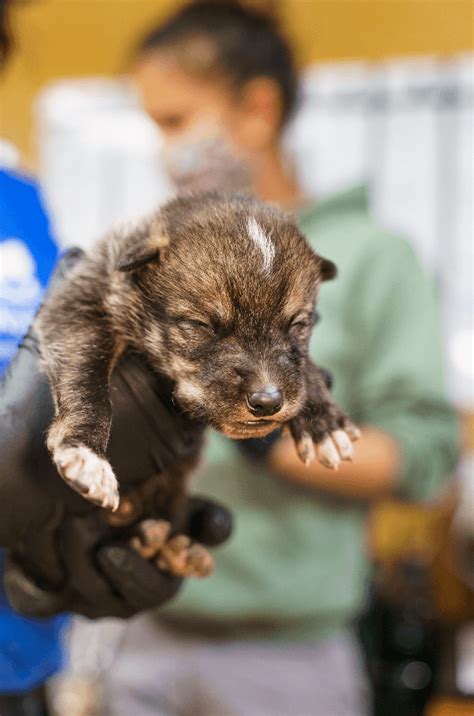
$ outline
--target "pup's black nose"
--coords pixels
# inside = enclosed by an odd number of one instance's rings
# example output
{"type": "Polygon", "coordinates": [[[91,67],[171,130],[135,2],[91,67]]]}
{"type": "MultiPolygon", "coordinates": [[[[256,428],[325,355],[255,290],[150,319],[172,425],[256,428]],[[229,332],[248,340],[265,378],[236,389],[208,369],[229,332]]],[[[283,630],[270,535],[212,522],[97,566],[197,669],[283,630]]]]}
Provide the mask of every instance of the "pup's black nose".
{"type": "Polygon", "coordinates": [[[247,394],[247,401],[250,412],[257,417],[270,416],[275,414],[281,409],[283,402],[283,396],[280,390],[273,385],[263,386],[261,390],[247,394]]]}

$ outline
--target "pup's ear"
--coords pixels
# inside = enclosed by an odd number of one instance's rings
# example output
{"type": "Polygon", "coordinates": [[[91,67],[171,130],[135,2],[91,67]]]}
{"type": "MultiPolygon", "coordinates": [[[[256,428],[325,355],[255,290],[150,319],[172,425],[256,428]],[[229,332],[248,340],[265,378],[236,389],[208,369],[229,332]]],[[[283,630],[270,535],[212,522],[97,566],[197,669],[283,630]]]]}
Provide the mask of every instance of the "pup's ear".
{"type": "Polygon", "coordinates": [[[137,269],[151,262],[159,262],[164,250],[169,245],[169,238],[166,233],[163,224],[159,218],[155,218],[145,226],[137,228],[137,230],[131,234],[126,244],[118,257],[116,265],[116,269],[122,272],[129,272],[137,269]]]}
{"type": "Polygon", "coordinates": [[[322,257],[318,257],[319,259],[319,266],[318,266],[322,282],[323,281],[332,280],[337,276],[337,268],[335,264],[331,261],[322,257]]]}
{"type": "Polygon", "coordinates": [[[161,249],[153,246],[137,242],[137,245],[129,247],[121,255],[118,260],[116,267],[120,272],[129,272],[139,268],[153,261],[159,261],[160,257],[161,249]]]}

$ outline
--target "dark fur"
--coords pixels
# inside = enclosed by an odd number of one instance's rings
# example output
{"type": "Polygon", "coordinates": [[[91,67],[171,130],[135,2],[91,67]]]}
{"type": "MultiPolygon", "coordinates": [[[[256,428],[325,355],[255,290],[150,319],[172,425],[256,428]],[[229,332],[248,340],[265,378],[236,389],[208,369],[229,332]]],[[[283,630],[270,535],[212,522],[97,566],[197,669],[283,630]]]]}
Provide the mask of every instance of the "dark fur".
{"type": "Polygon", "coordinates": [[[216,194],[174,199],[147,221],[129,232],[115,232],[101,240],[47,299],[36,320],[44,369],[48,373],[57,413],[48,435],[48,446],[53,455],[62,447],[84,445],[100,456],[105,457],[111,423],[109,380],[117,359],[126,348],[144,354],[155,370],[169,379],[176,404],[186,413],[234,438],[259,437],[290,421],[296,441],[307,431],[316,443],[335,430],[346,427],[347,419],[335,405],[317,368],[308,359],[308,342],[314,319],[315,304],[321,280],[335,276],[335,266],[313,253],[291,216],[249,198],[225,198],[216,194]],[[284,394],[284,406],[274,417],[248,425],[251,416],[245,397],[265,384],[275,384],[284,394]],[[248,221],[252,216],[273,243],[275,253],[270,272],[264,273],[262,252],[249,237],[248,221]]]}

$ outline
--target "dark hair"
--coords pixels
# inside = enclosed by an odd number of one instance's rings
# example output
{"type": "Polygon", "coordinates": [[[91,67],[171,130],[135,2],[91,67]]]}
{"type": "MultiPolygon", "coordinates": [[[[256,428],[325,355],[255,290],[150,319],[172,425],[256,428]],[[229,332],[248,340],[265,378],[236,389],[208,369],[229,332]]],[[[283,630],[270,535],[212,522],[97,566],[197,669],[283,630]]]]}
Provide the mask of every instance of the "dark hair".
{"type": "Polygon", "coordinates": [[[11,4],[10,0],[0,0],[0,66],[5,63],[9,56],[12,44],[9,21],[9,8],[11,4]]]}
{"type": "Polygon", "coordinates": [[[137,49],[137,57],[158,48],[173,47],[195,40],[206,40],[214,51],[212,65],[208,69],[228,77],[236,87],[241,87],[248,81],[257,77],[266,77],[274,80],[281,89],[282,97],[282,123],[286,122],[297,104],[298,81],[292,51],[273,18],[258,9],[244,6],[234,0],[200,0],[186,5],[167,20],[150,31],[142,40],[137,49]]]}

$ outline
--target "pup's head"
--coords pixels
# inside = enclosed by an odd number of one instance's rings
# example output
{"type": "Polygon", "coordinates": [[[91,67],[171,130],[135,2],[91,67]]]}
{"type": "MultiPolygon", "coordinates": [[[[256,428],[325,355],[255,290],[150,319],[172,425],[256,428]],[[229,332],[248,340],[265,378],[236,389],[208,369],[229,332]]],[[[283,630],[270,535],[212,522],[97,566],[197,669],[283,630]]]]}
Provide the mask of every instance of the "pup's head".
{"type": "Polygon", "coordinates": [[[174,200],[164,207],[145,238],[130,240],[119,259],[118,268],[126,274],[135,296],[134,303],[140,302],[139,342],[157,368],[171,378],[175,385],[175,399],[182,408],[233,438],[261,437],[300,412],[306,393],[306,369],[309,336],[315,319],[315,303],[320,282],[335,276],[335,265],[312,252],[292,217],[276,209],[248,198],[231,198],[210,194],[174,200]]]}

